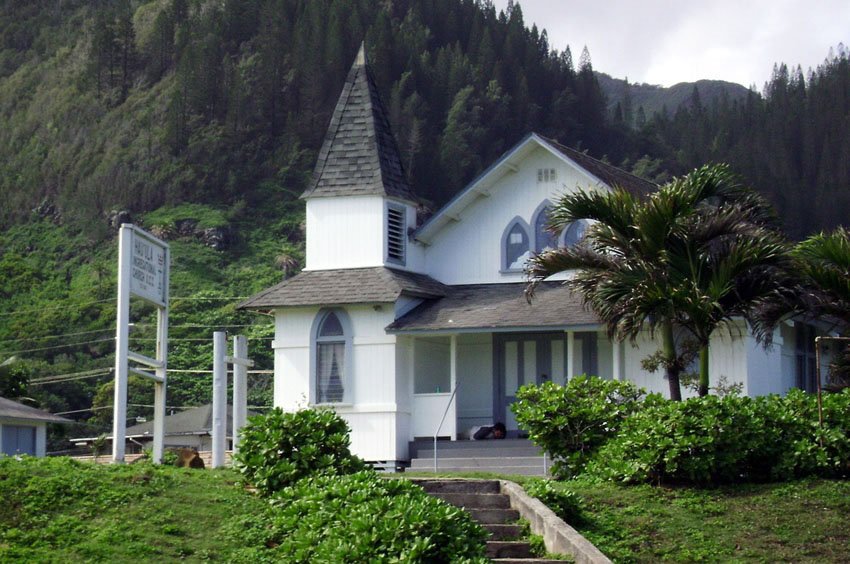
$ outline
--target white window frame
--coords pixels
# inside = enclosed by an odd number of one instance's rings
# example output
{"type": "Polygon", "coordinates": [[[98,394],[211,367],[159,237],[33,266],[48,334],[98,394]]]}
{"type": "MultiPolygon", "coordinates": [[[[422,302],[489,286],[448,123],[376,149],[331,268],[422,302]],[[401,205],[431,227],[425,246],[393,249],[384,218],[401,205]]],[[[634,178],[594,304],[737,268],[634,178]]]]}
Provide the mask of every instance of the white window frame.
{"type": "Polygon", "coordinates": [[[510,234],[514,227],[518,225],[524,230],[528,243],[527,253],[533,251],[533,244],[534,242],[532,229],[525,220],[516,215],[508,224],[504,230],[501,239],[501,273],[512,273],[523,272],[523,268],[511,268],[508,259],[507,247],[510,234]]]}
{"type": "Polygon", "coordinates": [[[341,308],[323,308],[316,314],[311,331],[310,349],[311,361],[310,404],[335,406],[342,405],[350,405],[351,369],[353,361],[352,356],[352,324],[347,312],[341,308]],[[320,402],[318,397],[319,389],[319,346],[323,343],[344,343],[343,365],[340,371],[340,377],[343,390],[343,396],[341,400],[336,402],[320,402]],[[332,314],[336,315],[342,328],[343,336],[320,337],[319,333],[326,318],[332,314]]]}

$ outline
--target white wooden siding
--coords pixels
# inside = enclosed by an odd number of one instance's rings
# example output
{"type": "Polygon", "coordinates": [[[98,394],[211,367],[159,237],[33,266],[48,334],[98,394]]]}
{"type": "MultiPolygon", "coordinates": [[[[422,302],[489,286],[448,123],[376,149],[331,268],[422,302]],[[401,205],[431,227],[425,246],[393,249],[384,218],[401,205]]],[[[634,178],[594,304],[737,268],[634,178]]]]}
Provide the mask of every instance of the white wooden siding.
{"type": "MultiPolygon", "coordinates": [[[[346,358],[345,404],[334,406],[335,411],[347,420],[351,428],[352,447],[358,455],[367,460],[397,460],[406,455],[406,441],[402,453],[398,445],[406,440],[410,406],[399,407],[396,374],[396,337],[385,333],[384,327],[393,321],[394,313],[393,304],[344,306],[351,322],[352,342],[350,358],[346,358]],[[397,422],[398,413],[404,414],[405,421],[397,422]],[[404,434],[403,439],[398,439],[399,424],[404,434]]],[[[312,327],[320,307],[281,309],[276,314],[276,336],[273,346],[275,353],[275,405],[291,411],[303,408],[312,403],[314,397],[310,340],[312,327]]]]}
{"type": "MultiPolygon", "coordinates": [[[[459,212],[456,221],[448,224],[434,237],[429,246],[425,247],[425,262],[428,274],[447,284],[493,283],[523,281],[522,273],[502,273],[502,253],[501,244],[503,232],[514,217],[519,216],[530,224],[534,212],[543,201],[548,199],[554,203],[562,193],[573,191],[578,187],[587,188],[595,184],[594,179],[545,149],[538,148],[519,164],[518,169],[503,176],[488,190],[490,196],[480,198],[459,212]],[[537,172],[539,168],[556,169],[558,182],[538,182],[537,172]]],[[[532,241],[534,236],[533,232],[528,234],[532,241]]]]}
{"type": "Polygon", "coordinates": [[[315,270],[380,266],[384,264],[384,224],[385,206],[384,199],[378,196],[350,196],[308,199],[306,206],[306,270],[315,270]]]}

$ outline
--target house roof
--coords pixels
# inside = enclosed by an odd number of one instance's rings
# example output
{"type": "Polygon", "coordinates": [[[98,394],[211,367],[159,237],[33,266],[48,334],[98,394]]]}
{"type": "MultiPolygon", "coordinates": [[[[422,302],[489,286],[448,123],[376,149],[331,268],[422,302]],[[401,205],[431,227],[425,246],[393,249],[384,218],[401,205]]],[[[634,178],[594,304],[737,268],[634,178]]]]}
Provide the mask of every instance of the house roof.
{"type": "Polygon", "coordinates": [[[398,149],[392,133],[387,113],[378,95],[377,87],[367,64],[364,46],[362,44],[349,73],[331,119],[316,165],[310,187],[302,194],[302,198],[372,195],[386,196],[414,202],[414,195],[406,179],[398,149]]]}
{"type": "Polygon", "coordinates": [[[276,307],[370,303],[387,303],[394,302],[403,294],[414,297],[433,298],[445,295],[447,287],[428,276],[385,267],[303,271],[297,275],[258,294],[239,304],[239,309],[263,309],[276,307]]]}
{"type": "Polygon", "coordinates": [[[39,421],[55,423],[72,423],[73,421],[63,417],[51,414],[51,413],[24,405],[6,398],[0,397],[0,418],[11,418],[34,421],[39,421]]]}
{"type": "Polygon", "coordinates": [[[426,332],[456,332],[486,330],[491,331],[521,329],[525,331],[536,329],[546,330],[583,327],[590,329],[598,327],[601,321],[584,307],[581,297],[574,293],[561,282],[543,282],[536,288],[533,300],[529,304],[524,294],[525,283],[484,284],[448,286],[445,297],[424,302],[387,327],[389,333],[426,332]]]}
{"type": "MultiPolygon", "coordinates": [[[[165,435],[169,436],[210,434],[212,427],[212,404],[208,404],[194,408],[185,410],[165,417],[165,435]]],[[[125,431],[125,437],[140,437],[148,435],[152,437],[154,420],[128,427],[125,431]]],[[[228,404],[226,412],[226,436],[232,436],[232,406],[228,404]]],[[[72,439],[72,442],[83,442],[92,440],[92,438],[84,438],[72,439]]],[[[248,416],[256,415],[256,413],[249,411],[248,416]]],[[[108,439],[112,439],[112,435],[109,435],[108,439]]]]}
{"type": "MultiPolygon", "coordinates": [[[[211,432],[213,411],[211,403],[194,408],[186,410],[165,417],[165,434],[169,436],[178,435],[207,434],[211,432]]],[[[125,432],[126,436],[143,435],[152,435],[154,420],[128,427],[125,432]]],[[[232,436],[232,405],[227,405],[226,414],[226,436],[232,436]]],[[[249,413],[250,416],[257,413],[249,413]]]]}
{"type": "Polygon", "coordinates": [[[517,163],[537,147],[544,147],[555,155],[571,165],[583,171],[597,183],[613,188],[622,189],[642,198],[656,189],[657,185],[593,158],[586,154],[534,133],[530,133],[500,157],[413,232],[412,238],[428,244],[438,231],[446,224],[460,219],[459,213],[483,195],[488,195],[492,185],[507,172],[516,170],[517,163]]]}

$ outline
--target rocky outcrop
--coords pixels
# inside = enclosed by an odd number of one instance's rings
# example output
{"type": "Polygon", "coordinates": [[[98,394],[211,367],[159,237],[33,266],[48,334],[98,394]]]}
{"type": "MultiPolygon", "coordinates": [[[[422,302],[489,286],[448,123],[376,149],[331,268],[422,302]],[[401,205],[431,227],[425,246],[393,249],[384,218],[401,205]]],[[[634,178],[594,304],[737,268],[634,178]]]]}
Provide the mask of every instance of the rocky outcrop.
{"type": "Polygon", "coordinates": [[[233,241],[233,237],[230,228],[226,226],[201,228],[197,219],[189,218],[183,219],[175,220],[173,226],[154,226],[150,228],[150,232],[155,236],[166,241],[180,239],[194,239],[217,251],[223,251],[229,248],[233,241]]]}
{"type": "Polygon", "coordinates": [[[132,214],[127,210],[111,210],[107,215],[108,225],[114,229],[120,229],[121,225],[125,223],[132,223],[132,214]]]}

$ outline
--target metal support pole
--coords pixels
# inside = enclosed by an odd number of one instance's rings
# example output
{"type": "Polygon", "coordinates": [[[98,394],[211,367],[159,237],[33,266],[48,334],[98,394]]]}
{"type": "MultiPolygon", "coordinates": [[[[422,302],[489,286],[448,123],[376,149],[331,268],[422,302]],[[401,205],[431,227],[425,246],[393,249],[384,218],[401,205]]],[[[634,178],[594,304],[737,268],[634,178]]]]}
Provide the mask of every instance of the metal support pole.
{"type": "MultiPolygon", "coordinates": [[[[246,424],[247,416],[247,363],[235,362],[233,366],[233,422],[232,426],[233,442],[233,446],[232,450],[234,455],[238,450],[239,442],[239,433],[242,427],[246,424]]],[[[236,335],[233,341],[233,356],[237,359],[243,359],[247,360],[248,356],[247,339],[244,335],[236,335]]]]}
{"type": "Polygon", "coordinates": [[[824,424],[823,419],[822,396],[821,371],[821,367],[820,344],[822,337],[818,336],[815,339],[816,367],[817,395],[817,400],[819,423],[821,434],[819,441],[822,448],[823,446],[823,439],[822,435],[824,424]]]}
{"type": "Polygon", "coordinates": [[[115,367],[114,405],[113,416],[113,446],[112,459],[113,463],[124,463],[125,447],[128,369],[129,315],[131,265],[129,259],[132,254],[131,243],[131,228],[122,226],[119,235],[119,260],[116,340],[115,367]]]}
{"type": "MultiPolygon", "coordinates": [[[[157,313],[157,335],[156,358],[162,365],[155,367],[155,374],[162,379],[155,384],[152,461],[157,464],[162,462],[164,446],[167,382],[167,354],[168,332],[168,307],[160,307],[157,313]]],[[[165,302],[168,303],[167,290],[168,286],[166,285],[166,295],[165,302]]]]}
{"type": "Polygon", "coordinates": [[[212,427],[211,431],[212,439],[212,468],[218,468],[224,466],[226,445],[226,422],[227,388],[226,339],[226,332],[214,332],[213,341],[213,386],[212,427]]]}

